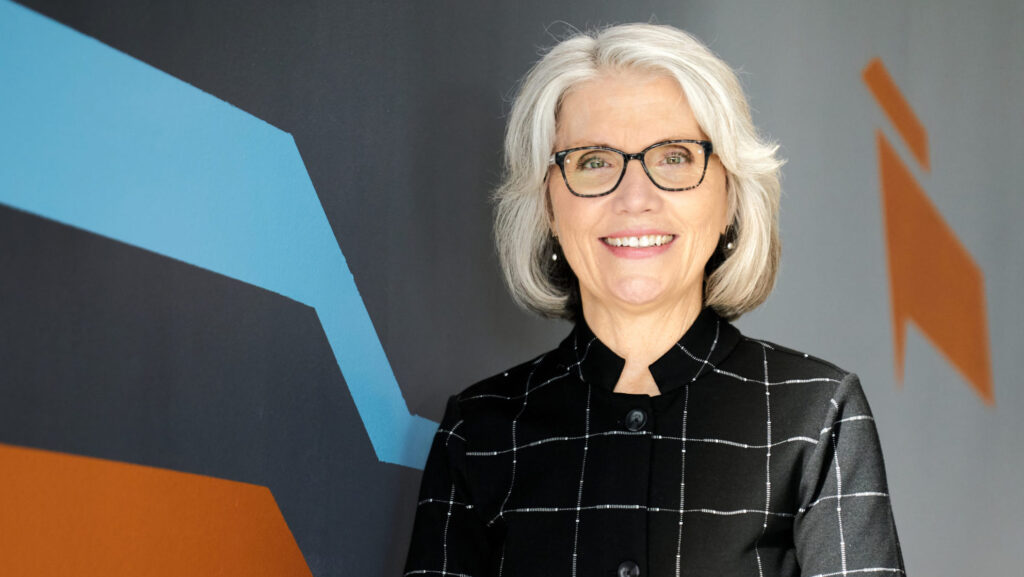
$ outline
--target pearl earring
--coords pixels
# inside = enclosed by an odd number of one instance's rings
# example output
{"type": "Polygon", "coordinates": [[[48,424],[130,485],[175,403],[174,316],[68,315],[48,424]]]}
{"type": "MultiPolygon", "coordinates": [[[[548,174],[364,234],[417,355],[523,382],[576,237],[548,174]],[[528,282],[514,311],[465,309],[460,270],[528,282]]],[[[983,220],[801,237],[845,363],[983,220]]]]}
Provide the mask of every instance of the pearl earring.
{"type": "Polygon", "coordinates": [[[733,250],[734,246],[734,242],[730,241],[726,244],[726,250],[733,250]]]}
{"type": "Polygon", "coordinates": [[[558,259],[557,253],[553,252],[551,256],[552,260],[553,261],[557,261],[558,259]]]}

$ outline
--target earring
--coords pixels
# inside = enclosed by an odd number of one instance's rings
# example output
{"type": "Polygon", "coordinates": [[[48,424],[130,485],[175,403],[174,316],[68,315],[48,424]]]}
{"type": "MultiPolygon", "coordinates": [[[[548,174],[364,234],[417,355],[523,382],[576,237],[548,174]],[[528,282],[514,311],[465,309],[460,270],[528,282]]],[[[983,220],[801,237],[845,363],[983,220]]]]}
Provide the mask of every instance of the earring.
{"type": "Polygon", "coordinates": [[[557,253],[553,252],[552,251],[551,259],[552,257],[552,261],[557,261],[558,259],[557,253]]]}
{"type": "Polygon", "coordinates": [[[729,225],[720,237],[720,246],[723,250],[723,252],[730,252],[736,247],[736,227],[733,225],[729,225]]]}

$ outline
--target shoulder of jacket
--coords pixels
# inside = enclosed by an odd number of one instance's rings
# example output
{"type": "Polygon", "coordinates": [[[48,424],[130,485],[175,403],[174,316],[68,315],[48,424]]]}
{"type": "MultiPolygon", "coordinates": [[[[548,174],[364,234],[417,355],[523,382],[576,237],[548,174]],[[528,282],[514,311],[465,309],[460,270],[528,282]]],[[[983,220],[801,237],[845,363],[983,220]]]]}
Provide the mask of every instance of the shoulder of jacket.
{"type": "Polygon", "coordinates": [[[768,364],[777,368],[781,365],[787,367],[789,372],[794,373],[794,378],[802,377],[807,378],[825,378],[841,382],[852,373],[828,361],[801,351],[786,347],[770,341],[748,337],[744,335],[741,341],[747,344],[765,347],[768,364]]]}
{"type": "Polygon", "coordinates": [[[521,395],[524,391],[528,381],[533,374],[538,371],[553,351],[550,351],[481,380],[467,387],[455,395],[457,402],[480,397],[511,397],[521,395]]]}

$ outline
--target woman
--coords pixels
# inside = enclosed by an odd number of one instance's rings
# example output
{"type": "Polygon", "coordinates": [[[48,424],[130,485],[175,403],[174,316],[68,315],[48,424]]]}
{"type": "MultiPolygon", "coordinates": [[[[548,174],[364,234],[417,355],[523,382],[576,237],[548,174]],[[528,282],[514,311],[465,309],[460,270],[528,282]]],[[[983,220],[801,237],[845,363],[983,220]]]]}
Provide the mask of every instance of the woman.
{"type": "Polygon", "coordinates": [[[671,27],[633,24],[569,38],[555,47],[528,73],[512,109],[506,140],[507,177],[498,192],[496,237],[507,280],[515,299],[533,312],[573,320],[576,327],[557,349],[451,396],[426,466],[405,575],[532,576],[660,576],[891,575],[904,573],[874,422],[856,376],[824,361],[740,334],[729,321],[763,303],[773,284],[780,252],[777,225],[779,159],[753,128],[745,99],[732,70],[695,39],[671,27]]]}

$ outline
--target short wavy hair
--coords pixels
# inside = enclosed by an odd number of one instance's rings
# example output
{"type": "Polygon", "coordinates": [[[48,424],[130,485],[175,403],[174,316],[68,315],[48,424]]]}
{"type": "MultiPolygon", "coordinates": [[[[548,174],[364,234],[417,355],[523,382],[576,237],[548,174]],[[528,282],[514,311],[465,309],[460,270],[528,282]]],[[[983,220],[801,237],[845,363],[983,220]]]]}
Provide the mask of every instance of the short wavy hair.
{"type": "Polygon", "coordinates": [[[781,252],[778,228],[779,174],[783,161],[776,156],[778,145],[761,137],[754,127],[744,92],[733,70],[696,38],[672,26],[648,24],[625,24],[573,35],[553,47],[532,67],[520,85],[511,110],[505,138],[505,160],[503,180],[495,192],[496,207],[494,233],[505,280],[515,301],[527,309],[545,316],[575,320],[581,313],[578,281],[564,259],[552,260],[551,254],[560,249],[551,234],[546,177],[555,140],[560,105],[567,92],[580,83],[607,72],[628,71],[672,77],[684,91],[698,124],[711,140],[726,172],[730,225],[728,234],[735,247],[726,253],[719,248],[705,267],[704,304],[731,320],[763,303],[773,288],[781,252]]]}

